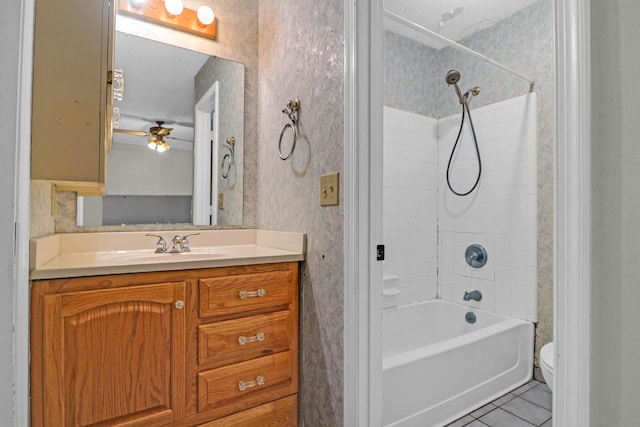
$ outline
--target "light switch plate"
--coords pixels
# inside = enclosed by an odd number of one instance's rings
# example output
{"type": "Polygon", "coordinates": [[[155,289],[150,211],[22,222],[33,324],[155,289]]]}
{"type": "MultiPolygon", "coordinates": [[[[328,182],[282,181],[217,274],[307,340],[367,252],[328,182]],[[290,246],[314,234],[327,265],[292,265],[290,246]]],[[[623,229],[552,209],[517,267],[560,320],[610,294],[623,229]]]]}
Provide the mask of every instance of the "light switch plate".
{"type": "Polygon", "coordinates": [[[339,186],[339,173],[334,173],[330,174],[327,174],[320,177],[320,205],[325,206],[338,205],[339,196],[338,192],[339,186]]]}

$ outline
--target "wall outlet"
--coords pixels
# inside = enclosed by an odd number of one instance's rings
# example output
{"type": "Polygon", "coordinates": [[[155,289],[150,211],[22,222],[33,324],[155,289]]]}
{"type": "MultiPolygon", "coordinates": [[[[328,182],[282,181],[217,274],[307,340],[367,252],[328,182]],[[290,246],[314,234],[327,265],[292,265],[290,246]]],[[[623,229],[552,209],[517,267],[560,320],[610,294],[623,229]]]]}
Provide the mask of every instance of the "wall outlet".
{"type": "Polygon", "coordinates": [[[339,173],[330,174],[324,175],[320,177],[320,205],[323,206],[338,205],[339,196],[338,192],[339,186],[339,173]]]}
{"type": "Polygon", "coordinates": [[[218,196],[218,208],[219,210],[223,210],[224,208],[224,194],[222,191],[218,196]]]}

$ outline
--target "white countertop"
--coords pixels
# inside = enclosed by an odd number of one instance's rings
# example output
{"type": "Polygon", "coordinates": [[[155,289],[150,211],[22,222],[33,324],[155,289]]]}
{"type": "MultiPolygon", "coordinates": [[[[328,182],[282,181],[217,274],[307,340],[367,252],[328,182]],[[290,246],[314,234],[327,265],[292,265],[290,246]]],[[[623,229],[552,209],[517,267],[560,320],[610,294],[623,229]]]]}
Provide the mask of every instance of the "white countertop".
{"type": "MultiPolygon", "coordinates": [[[[304,260],[306,241],[305,233],[298,233],[257,230],[194,230],[201,235],[189,237],[191,252],[179,253],[154,253],[157,238],[146,237],[146,232],[77,233],[57,234],[31,240],[30,255],[30,276],[31,280],[143,272],[162,271],[299,261],[304,260]]],[[[186,235],[190,231],[154,231],[153,234],[161,234],[169,243],[174,235],[186,235]]]]}

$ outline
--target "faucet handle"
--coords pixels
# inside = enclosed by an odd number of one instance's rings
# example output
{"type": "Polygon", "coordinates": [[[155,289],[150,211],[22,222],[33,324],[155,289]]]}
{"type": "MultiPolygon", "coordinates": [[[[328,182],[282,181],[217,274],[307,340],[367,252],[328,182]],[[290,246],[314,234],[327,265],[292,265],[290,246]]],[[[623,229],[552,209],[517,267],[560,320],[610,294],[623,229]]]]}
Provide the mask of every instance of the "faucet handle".
{"type": "Polygon", "coordinates": [[[157,237],[158,239],[157,243],[156,244],[156,248],[155,253],[162,253],[166,252],[167,248],[167,245],[166,241],[163,236],[162,236],[158,234],[147,233],[146,236],[149,237],[157,237]]]}
{"type": "Polygon", "coordinates": [[[193,236],[197,236],[201,233],[197,232],[195,233],[190,233],[183,235],[180,242],[181,250],[184,252],[190,252],[189,243],[188,237],[193,236]]]}

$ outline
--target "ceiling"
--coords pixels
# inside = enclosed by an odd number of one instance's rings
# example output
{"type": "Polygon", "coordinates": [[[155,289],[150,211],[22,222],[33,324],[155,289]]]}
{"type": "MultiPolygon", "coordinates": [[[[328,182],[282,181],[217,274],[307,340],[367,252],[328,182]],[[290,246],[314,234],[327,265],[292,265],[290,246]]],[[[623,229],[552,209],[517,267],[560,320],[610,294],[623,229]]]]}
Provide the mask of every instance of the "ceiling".
{"type": "MultiPolygon", "coordinates": [[[[398,15],[454,41],[459,41],[508,17],[539,0],[384,0],[385,10],[398,15]]],[[[445,45],[435,41],[431,38],[390,20],[385,18],[385,29],[438,49],[445,45]]]]}
{"type": "MultiPolygon", "coordinates": [[[[162,126],[173,128],[171,136],[193,140],[194,104],[195,100],[194,77],[209,56],[201,53],[122,33],[116,32],[115,67],[124,69],[125,89],[122,101],[114,101],[114,107],[118,107],[121,112],[120,129],[148,131],[157,119],[167,122],[162,126]]],[[[148,137],[135,136],[118,133],[114,135],[114,143],[135,144],[146,145],[148,137]]],[[[171,147],[181,148],[179,141],[169,140],[171,147]]],[[[184,148],[191,149],[192,144],[187,144],[184,148]]]]}

